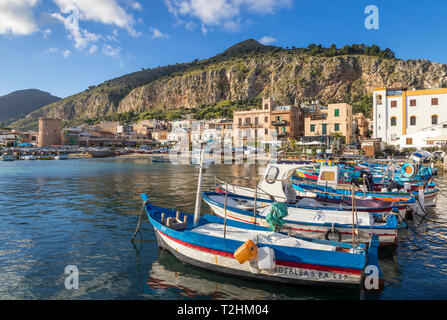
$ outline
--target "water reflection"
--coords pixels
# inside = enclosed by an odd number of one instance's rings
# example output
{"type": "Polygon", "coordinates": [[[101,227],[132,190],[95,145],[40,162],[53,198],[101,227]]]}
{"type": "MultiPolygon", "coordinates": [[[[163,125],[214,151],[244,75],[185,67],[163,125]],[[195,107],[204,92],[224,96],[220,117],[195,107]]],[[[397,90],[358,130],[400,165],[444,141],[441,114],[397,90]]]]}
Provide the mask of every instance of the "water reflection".
{"type": "MultiPolygon", "coordinates": [[[[154,232],[150,224],[142,224],[142,241],[137,241],[135,250],[130,242],[142,204],[139,194],[147,193],[154,204],[193,213],[197,179],[197,169],[191,165],[173,166],[168,163],[153,163],[145,159],[97,159],[65,161],[0,163],[0,298],[8,299],[185,299],[193,297],[199,299],[359,299],[359,293],[345,290],[307,287],[289,287],[242,280],[209,272],[182,264],[168,253],[158,250],[154,232]],[[81,273],[80,291],[68,292],[64,287],[64,268],[70,264],[78,265],[81,273]]],[[[447,251],[443,241],[447,242],[447,225],[425,221],[415,230],[425,238],[434,242],[428,242],[411,232],[401,234],[397,250],[384,249],[380,251],[380,265],[389,285],[381,295],[380,299],[430,299],[447,297],[447,251]]],[[[204,190],[211,191],[215,188],[214,176],[223,179],[230,178],[240,184],[249,185],[253,183],[243,178],[255,176],[260,172],[256,166],[236,165],[211,166],[205,173],[204,190]]],[[[438,205],[429,219],[447,223],[447,199],[439,195],[438,205]]],[[[204,202],[202,207],[203,213],[211,213],[210,209],[204,202]]]]}
{"type": "Polygon", "coordinates": [[[302,300],[315,299],[359,299],[360,295],[360,291],[356,289],[347,289],[287,286],[247,280],[232,277],[215,273],[181,263],[175,257],[165,250],[160,249],[157,259],[152,265],[150,270],[148,279],[144,286],[145,295],[149,298],[176,299],[209,299],[218,300],[222,299],[229,300],[237,299],[248,300],[304,299],[302,300]]]}

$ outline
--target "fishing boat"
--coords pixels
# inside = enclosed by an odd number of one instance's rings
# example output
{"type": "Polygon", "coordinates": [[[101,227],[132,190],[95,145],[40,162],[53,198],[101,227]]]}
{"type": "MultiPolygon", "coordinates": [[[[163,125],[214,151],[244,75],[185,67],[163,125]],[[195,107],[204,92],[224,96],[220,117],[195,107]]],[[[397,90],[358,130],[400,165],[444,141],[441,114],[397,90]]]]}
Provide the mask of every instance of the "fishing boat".
{"type": "Polygon", "coordinates": [[[53,155],[41,155],[43,156],[39,156],[38,155],[37,160],[45,160],[45,161],[49,160],[53,160],[55,159],[53,155]]]}
{"type": "Polygon", "coordinates": [[[2,161],[6,161],[10,162],[11,161],[15,161],[16,159],[16,157],[14,155],[6,154],[2,156],[1,159],[2,161]]]}
{"type": "Polygon", "coordinates": [[[69,158],[68,154],[67,154],[63,153],[65,154],[60,154],[54,157],[56,158],[53,159],[58,160],[68,160],[69,158]]]}
{"type": "Polygon", "coordinates": [[[378,270],[377,254],[379,243],[377,236],[373,236],[368,246],[361,244],[354,248],[352,244],[321,240],[292,237],[278,233],[273,233],[264,227],[256,225],[251,225],[231,220],[225,221],[220,217],[204,215],[196,225],[192,221],[193,216],[170,209],[153,206],[148,199],[147,195],[142,195],[145,211],[155,231],[159,246],[171,253],[182,262],[209,270],[233,276],[279,283],[294,284],[339,286],[352,285],[360,286],[365,269],[368,265],[374,265],[378,270]],[[236,251],[248,243],[254,243],[258,251],[258,255],[251,260],[246,260],[241,264],[235,256],[236,251]]]}
{"type": "Polygon", "coordinates": [[[151,158],[152,162],[169,162],[171,161],[169,157],[170,156],[166,156],[162,155],[163,156],[152,156],[151,158]]]}
{"type": "MultiPolygon", "coordinates": [[[[235,185],[216,180],[217,184],[216,191],[222,194],[227,192],[230,194],[260,199],[291,203],[296,207],[305,206],[315,208],[329,208],[340,210],[352,210],[352,205],[353,201],[352,197],[347,195],[343,197],[328,197],[321,193],[317,194],[304,191],[296,187],[296,184],[301,182],[294,180],[294,174],[296,170],[301,168],[301,163],[278,162],[280,163],[271,163],[266,167],[262,176],[256,188],[235,185]]],[[[355,204],[358,210],[373,213],[385,213],[390,211],[395,208],[399,209],[399,214],[404,218],[407,207],[414,205],[415,201],[413,196],[407,194],[405,198],[394,198],[388,199],[368,198],[362,197],[359,191],[356,198],[355,204]]],[[[338,186],[339,168],[331,166],[323,166],[317,181],[323,186],[338,186]]],[[[350,190],[354,187],[350,184],[349,188],[350,190]]]]}
{"type": "MultiPolygon", "coordinates": [[[[291,235],[302,236],[310,238],[330,240],[330,238],[340,242],[352,242],[353,233],[358,233],[361,242],[366,243],[370,241],[372,234],[377,234],[381,245],[396,245],[398,230],[406,225],[399,223],[398,217],[399,213],[398,209],[391,209],[381,215],[362,211],[356,211],[356,229],[358,226],[358,231],[353,229],[353,209],[344,211],[337,208],[320,206],[312,206],[309,202],[309,206],[301,205],[298,207],[291,205],[287,205],[287,215],[285,219],[285,223],[278,231],[291,235]]],[[[254,224],[265,227],[269,227],[269,214],[272,210],[274,203],[268,200],[254,201],[252,198],[234,195],[229,195],[225,196],[217,193],[204,193],[203,198],[217,216],[239,221],[248,224],[254,224]]]]}
{"type": "Polygon", "coordinates": [[[36,160],[37,160],[37,157],[33,155],[22,155],[21,158],[23,160],[31,161],[36,160]]]}

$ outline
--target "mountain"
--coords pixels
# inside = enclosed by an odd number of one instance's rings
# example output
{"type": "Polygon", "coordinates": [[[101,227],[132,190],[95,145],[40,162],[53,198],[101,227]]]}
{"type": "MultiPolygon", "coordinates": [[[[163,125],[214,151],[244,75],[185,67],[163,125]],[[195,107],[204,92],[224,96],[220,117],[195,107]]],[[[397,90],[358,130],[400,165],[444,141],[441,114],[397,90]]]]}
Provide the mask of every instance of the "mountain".
{"type": "Polygon", "coordinates": [[[14,128],[23,129],[35,128],[39,117],[57,117],[69,122],[91,119],[103,119],[112,115],[149,113],[158,110],[162,113],[172,109],[199,109],[205,106],[213,106],[222,107],[221,101],[228,101],[241,104],[271,94],[278,103],[304,102],[318,99],[325,103],[344,102],[351,103],[356,111],[370,114],[372,105],[372,90],[376,87],[398,87],[421,88],[447,87],[447,66],[425,60],[412,60],[404,61],[396,58],[390,49],[381,50],[378,46],[354,45],[337,48],[334,44],[329,48],[324,48],[320,45],[311,44],[306,48],[284,48],[265,46],[254,40],[250,39],[237,44],[222,53],[208,59],[152,69],[147,69],[109,81],[30,113],[27,117],[13,124],[14,128]]]}
{"type": "Polygon", "coordinates": [[[49,93],[34,89],[24,90],[16,91],[0,97],[0,123],[7,125],[19,119],[24,117],[28,114],[45,106],[60,100],[60,98],[53,96],[49,93]]]}

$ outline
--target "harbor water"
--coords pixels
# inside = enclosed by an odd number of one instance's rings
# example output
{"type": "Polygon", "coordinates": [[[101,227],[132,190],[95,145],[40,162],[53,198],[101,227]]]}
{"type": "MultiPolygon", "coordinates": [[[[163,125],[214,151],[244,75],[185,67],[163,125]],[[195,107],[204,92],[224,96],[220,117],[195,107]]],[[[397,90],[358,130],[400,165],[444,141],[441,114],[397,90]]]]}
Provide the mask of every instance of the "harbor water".
{"type": "MultiPolygon", "coordinates": [[[[139,194],[147,193],[154,204],[193,213],[197,181],[197,170],[194,166],[165,163],[153,163],[148,159],[82,159],[65,161],[28,161],[0,162],[0,299],[345,299],[370,298],[355,290],[284,286],[238,279],[182,264],[167,252],[159,250],[153,230],[145,218],[135,245],[130,241],[135,230],[142,203],[139,194]],[[65,268],[71,264],[79,269],[79,290],[67,290],[65,286],[65,268]]],[[[426,221],[416,230],[422,237],[409,230],[400,235],[401,241],[396,249],[386,248],[380,250],[380,265],[388,286],[375,299],[447,299],[447,199],[440,194],[437,207],[429,218],[445,224],[426,221]]],[[[256,175],[259,169],[252,165],[219,165],[207,169],[203,191],[214,191],[214,177],[236,179],[240,183],[248,183],[244,178],[256,175]]],[[[201,212],[210,213],[210,209],[204,204],[201,212]]],[[[447,184],[447,179],[440,178],[440,185],[447,184]]]]}

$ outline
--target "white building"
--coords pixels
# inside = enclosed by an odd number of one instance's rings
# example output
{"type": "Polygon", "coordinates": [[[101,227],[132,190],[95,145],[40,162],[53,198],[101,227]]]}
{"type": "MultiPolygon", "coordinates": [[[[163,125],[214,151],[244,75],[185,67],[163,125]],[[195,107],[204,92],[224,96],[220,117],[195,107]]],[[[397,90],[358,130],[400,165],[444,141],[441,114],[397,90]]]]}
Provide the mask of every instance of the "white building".
{"type": "Polygon", "coordinates": [[[373,124],[374,138],[381,138],[383,142],[403,148],[414,148],[431,147],[427,139],[447,135],[447,123],[447,89],[435,89],[419,90],[395,89],[379,88],[374,90],[373,99],[373,124]]]}

